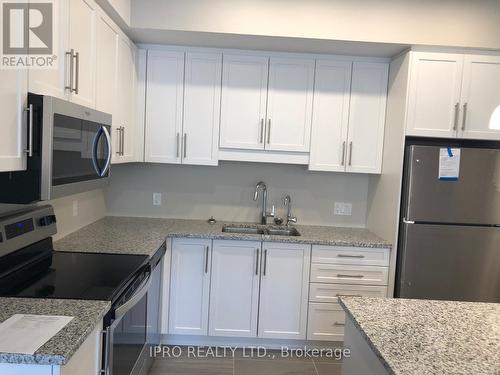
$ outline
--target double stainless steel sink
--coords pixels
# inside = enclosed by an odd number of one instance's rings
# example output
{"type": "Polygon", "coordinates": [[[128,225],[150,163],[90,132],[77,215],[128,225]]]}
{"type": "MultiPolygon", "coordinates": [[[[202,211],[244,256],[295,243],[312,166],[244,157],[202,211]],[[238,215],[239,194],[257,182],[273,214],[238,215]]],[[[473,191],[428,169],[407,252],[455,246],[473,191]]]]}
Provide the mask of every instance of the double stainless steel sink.
{"type": "Polygon", "coordinates": [[[279,226],[250,225],[224,225],[221,232],[240,234],[248,234],[265,235],[288,236],[299,236],[301,235],[296,228],[291,227],[279,226]]]}

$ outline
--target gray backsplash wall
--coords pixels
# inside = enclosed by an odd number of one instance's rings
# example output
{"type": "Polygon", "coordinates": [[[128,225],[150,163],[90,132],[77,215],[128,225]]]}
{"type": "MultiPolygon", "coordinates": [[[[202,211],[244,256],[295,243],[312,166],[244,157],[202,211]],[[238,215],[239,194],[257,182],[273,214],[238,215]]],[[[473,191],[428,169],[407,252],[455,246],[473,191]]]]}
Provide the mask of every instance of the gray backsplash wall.
{"type": "Polygon", "coordinates": [[[213,215],[217,220],[257,222],[259,218],[261,201],[253,202],[253,195],[256,183],[262,180],[268,185],[268,207],[275,203],[278,216],[284,216],[286,211],[282,204],[281,198],[286,192],[292,196],[293,214],[298,217],[300,224],[364,227],[366,223],[368,176],[364,175],[338,173],[308,172],[306,166],[285,165],[257,163],[221,162],[218,167],[158,164],[130,164],[113,166],[111,182],[106,191],[106,202],[109,215],[201,219],[206,219],[213,215]],[[352,216],[334,216],[334,201],[353,203],[352,216]],[[162,193],[162,206],[152,206],[152,192],[162,193]]]}

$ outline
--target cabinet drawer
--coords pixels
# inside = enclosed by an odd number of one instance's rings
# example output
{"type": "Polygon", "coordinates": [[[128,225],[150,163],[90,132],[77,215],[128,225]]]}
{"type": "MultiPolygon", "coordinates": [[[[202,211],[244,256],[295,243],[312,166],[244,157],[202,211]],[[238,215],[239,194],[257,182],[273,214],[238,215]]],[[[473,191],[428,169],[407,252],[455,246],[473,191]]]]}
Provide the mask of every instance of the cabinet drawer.
{"type": "Polygon", "coordinates": [[[343,341],[345,318],[345,312],[339,304],[335,303],[309,303],[308,328],[307,339],[310,340],[337,341],[343,341]]]}
{"type": "Polygon", "coordinates": [[[377,266],[389,266],[389,248],[373,248],[337,246],[313,246],[312,251],[312,263],[344,264],[368,265],[377,266]]]}
{"type": "Polygon", "coordinates": [[[383,286],[353,285],[334,284],[314,283],[310,283],[309,301],[314,302],[321,302],[338,303],[338,296],[357,296],[380,297],[386,297],[387,293],[387,287],[383,286]]]}
{"type": "Polygon", "coordinates": [[[387,285],[388,275],[388,267],[368,266],[340,265],[332,264],[311,264],[311,282],[324,283],[357,284],[355,285],[387,285]]]}

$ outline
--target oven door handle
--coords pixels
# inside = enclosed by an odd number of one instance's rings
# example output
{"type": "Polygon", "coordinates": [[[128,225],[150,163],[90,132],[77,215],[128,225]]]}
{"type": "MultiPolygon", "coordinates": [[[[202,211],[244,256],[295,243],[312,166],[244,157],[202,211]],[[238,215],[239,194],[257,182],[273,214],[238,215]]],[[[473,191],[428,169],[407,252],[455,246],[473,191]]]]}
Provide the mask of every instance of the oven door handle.
{"type": "Polygon", "coordinates": [[[151,272],[149,272],[145,280],[142,282],[137,291],[129,300],[115,310],[115,320],[119,320],[138,303],[139,303],[141,299],[145,296],[149,289],[152,281],[151,276],[151,272]]]}
{"type": "Polygon", "coordinates": [[[112,151],[111,148],[111,141],[109,133],[105,126],[101,126],[94,136],[93,144],[92,149],[92,160],[94,169],[99,177],[104,177],[110,167],[112,151]],[[101,171],[97,163],[98,144],[99,140],[104,133],[107,145],[107,156],[105,166],[101,171]]]}

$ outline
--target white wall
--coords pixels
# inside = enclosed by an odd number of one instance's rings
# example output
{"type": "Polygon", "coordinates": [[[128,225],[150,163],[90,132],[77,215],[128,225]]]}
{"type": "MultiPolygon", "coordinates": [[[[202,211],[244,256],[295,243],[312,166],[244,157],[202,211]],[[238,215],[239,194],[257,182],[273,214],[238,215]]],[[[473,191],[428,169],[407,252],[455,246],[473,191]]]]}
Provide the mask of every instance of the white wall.
{"type": "MultiPolygon", "coordinates": [[[[40,202],[39,205],[45,204],[49,204],[53,205],[57,219],[57,224],[58,232],[54,239],[58,239],[91,223],[105,216],[106,214],[106,206],[104,193],[101,189],[61,198],[46,202],[40,202]],[[77,214],[73,216],[73,202],[77,201],[77,214]]],[[[12,205],[0,204],[0,213],[22,208],[27,207],[20,205],[12,205]]]]}
{"type": "Polygon", "coordinates": [[[277,36],[336,40],[435,45],[483,48],[500,48],[500,0],[494,0],[306,0],[132,0],[132,27],[137,28],[241,34],[246,35],[277,36]]]}
{"type": "Polygon", "coordinates": [[[280,198],[286,193],[292,194],[293,212],[298,218],[300,224],[364,226],[366,219],[366,206],[368,186],[368,176],[351,174],[308,172],[305,166],[229,162],[221,162],[220,166],[214,167],[179,165],[143,164],[115,165],[112,170],[111,184],[107,190],[106,200],[109,215],[132,216],[143,216],[177,218],[206,219],[213,215],[217,220],[257,222],[259,218],[261,201],[253,202],[253,195],[256,183],[262,180],[267,184],[269,193],[268,204],[276,203],[278,215],[285,216],[285,211],[280,198]],[[353,216],[333,216],[334,200],[353,203],[353,216]],[[152,206],[152,192],[163,192],[163,204],[160,208],[152,206]]]}

